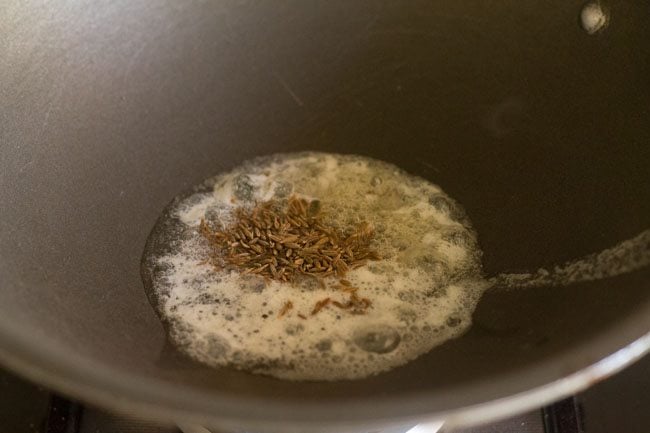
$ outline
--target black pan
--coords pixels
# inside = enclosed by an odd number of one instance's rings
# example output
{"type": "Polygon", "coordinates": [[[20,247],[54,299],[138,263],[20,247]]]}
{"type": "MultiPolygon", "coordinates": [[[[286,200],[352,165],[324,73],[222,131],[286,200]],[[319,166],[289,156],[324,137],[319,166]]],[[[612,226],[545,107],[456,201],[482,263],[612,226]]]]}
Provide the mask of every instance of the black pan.
{"type": "Polygon", "coordinates": [[[365,380],[328,383],[293,383],[231,370],[201,368],[176,357],[143,290],[138,266],[146,239],[162,209],[177,194],[206,178],[257,155],[306,149],[366,155],[385,160],[436,183],[464,205],[478,233],[487,275],[546,267],[607,248],[650,227],[650,9],[644,0],[617,1],[591,7],[606,14],[581,26],[582,1],[283,1],[265,2],[233,1],[157,2],[119,1],[5,2],[0,12],[0,358],[4,364],[38,381],[94,403],[169,418],[262,430],[325,429],[444,417],[463,423],[523,410],[584,387],[643,354],[650,344],[650,270],[646,268],[614,278],[568,286],[486,293],[478,307],[471,331],[405,366],[365,380]]]}

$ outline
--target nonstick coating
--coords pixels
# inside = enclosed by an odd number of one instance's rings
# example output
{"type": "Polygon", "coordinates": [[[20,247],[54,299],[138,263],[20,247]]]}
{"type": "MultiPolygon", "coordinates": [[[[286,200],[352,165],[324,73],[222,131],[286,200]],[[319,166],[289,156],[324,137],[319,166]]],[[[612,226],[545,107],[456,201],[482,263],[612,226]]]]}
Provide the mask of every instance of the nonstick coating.
{"type": "Polygon", "coordinates": [[[603,250],[650,227],[650,9],[645,1],[617,1],[603,5],[611,16],[608,27],[591,36],[579,26],[581,1],[281,1],[123,2],[80,1],[37,3],[11,1],[3,6],[0,22],[0,359],[21,372],[72,394],[105,405],[155,411],[158,416],[232,421],[244,425],[397,419],[456,411],[549,384],[584,368],[645,335],[650,329],[650,273],[647,268],[617,278],[565,287],[486,293],[475,314],[475,323],[467,334],[400,368],[366,380],[330,383],[294,383],[228,370],[212,370],[189,363],[166,345],[164,332],[143,291],[139,266],[145,241],[160,212],[173,197],[206,178],[254,156],[307,149],[360,154],[386,160],[438,184],[465,207],[480,237],[486,273],[533,270],[603,250]]]}

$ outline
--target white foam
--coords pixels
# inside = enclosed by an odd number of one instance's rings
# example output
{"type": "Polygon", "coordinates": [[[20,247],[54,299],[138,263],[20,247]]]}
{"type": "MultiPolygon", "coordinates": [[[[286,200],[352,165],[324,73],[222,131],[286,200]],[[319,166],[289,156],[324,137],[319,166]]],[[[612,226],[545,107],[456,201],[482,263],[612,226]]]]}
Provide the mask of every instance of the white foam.
{"type": "MultiPolygon", "coordinates": [[[[154,281],[154,290],[159,294],[162,315],[170,327],[170,336],[179,348],[198,361],[214,366],[228,366],[295,380],[329,380],[362,378],[404,364],[443,342],[460,335],[470,326],[472,311],[486,285],[480,275],[480,257],[472,230],[452,218],[448,208],[438,210],[430,199],[443,197],[451,207],[458,206],[436,186],[401,171],[394,166],[363,157],[312,153],[261,158],[212,179],[213,191],[201,197],[191,197],[179,203],[175,216],[194,233],[183,240],[175,252],[156,259],[169,270],[154,281]],[[326,308],[316,315],[310,315],[315,303],[327,297],[345,303],[348,295],[337,289],[304,284],[269,283],[231,271],[217,271],[202,263],[208,251],[196,229],[201,218],[209,214],[227,224],[235,208],[270,199],[277,192],[282,196],[294,193],[321,200],[323,215],[327,222],[347,227],[366,219],[377,227],[376,248],[385,259],[349,272],[345,278],[360,289],[359,295],[373,301],[366,315],[354,315],[334,307],[326,308]],[[473,241],[459,245],[443,239],[443,233],[458,232],[473,241]],[[281,319],[277,315],[288,300],[295,306],[281,319]]],[[[326,282],[333,287],[338,281],[332,277],[326,282]]]]}
{"type": "MultiPolygon", "coordinates": [[[[555,267],[522,274],[501,274],[489,279],[483,279],[477,239],[462,209],[438,187],[420,178],[408,175],[393,165],[357,156],[314,153],[275,155],[253,161],[208,180],[211,191],[203,190],[179,202],[168,218],[177,219],[183,230],[160,234],[169,244],[171,253],[153,258],[155,265],[167,271],[154,273],[153,288],[158,297],[160,314],[168,325],[170,337],[179,349],[200,362],[217,367],[227,366],[291,380],[330,380],[363,378],[399,366],[464,333],[471,324],[471,315],[483,292],[491,287],[510,288],[536,288],[552,285],[564,285],[619,275],[650,265],[650,230],[599,253],[555,267]],[[310,316],[315,303],[327,297],[344,302],[347,296],[333,288],[322,289],[313,281],[291,285],[245,277],[234,271],[217,271],[203,262],[209,252],[197,229],[200,219],[204,217],[229,225],[236,208],[271,199],[286,197],[293,193],[321,201],[323,217],[328,224],[351,226],[365,219],[376,227],[375,247],[383,259],[350,272],[345,278],[361,289],[358,294],[373,301],[366,315],[353,315],[332,307],[310,316]],[[295,307],[281,319],[277,315],[288,300],[295,307]]],[[[327,284],[334,285],[337,281],[332,277],[327,284]]]]}
{"type": "Polygon", "coordinates": [[[631,272],[650,265],[650,230],[646,230],[635,236],[599,253],[595,253],[580,259],[571,261],[560,266],[556,266],[551,269],[541,268],[534,272],[526,273],[502,273],[491,279],[490,284],[495,287],[508,289],[517,288],[537,288],[547,286],[564,286],[577,283],[612,277],[631,272]]]}

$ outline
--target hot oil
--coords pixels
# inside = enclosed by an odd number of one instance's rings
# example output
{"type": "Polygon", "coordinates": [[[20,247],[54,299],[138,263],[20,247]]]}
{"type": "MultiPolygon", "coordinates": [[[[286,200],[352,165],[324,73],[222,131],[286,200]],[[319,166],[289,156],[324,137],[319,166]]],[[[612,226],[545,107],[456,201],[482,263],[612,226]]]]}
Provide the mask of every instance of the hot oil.
{"type": "Polygon", "coordinates": [[[438,187],[422,179],[409,175],[392,165],[365,157],[315,153],[301,153],[260,158],[209,180],[193,194],[175,202],[158,225],[154,235],[161,239],[145,258],[145,266],[154,271],[150,291],[162,319],[166,322],[171,339],[179,349],[200,362],[217,367],[227,366],[293,380],[330,380],[363,378],[404,364],[443,342],[461,335],[470,325],[472,312],[486,284],[481,277],[480,255],[474,234],[461,208],[438,187]],[[382,259],[346,272],[345,282],[356,289],[359,296],[372,301],[371,307],[358,315],[334,306],[346,303],[349,294],[342,290],[338,276],[325,278],[323,284],[307,279],[290,283],[267,280],[231,269],[216,269],[205,261],[211,251],[197,229],[202,218],[227,226],[235,221],[235,208],[253,208],[259,202],[296,196],[319,200],[322,218],[328,225],[345,229],[367,220],[375,229],[373,245],[382,259]],[[314,306],[324,299],[330,299],[315,312],[314,306]]]}
{"type": "Polygon", "coordinates": [[[491,278],[483,278],[477,238],[463,209],[435,185],[384,162],[358,156],[317,153],[295,153],[259,158],[207,180],[191,194],[175,199],[160,218],[149,238],[143,260],[143,276],[146,290],[176,347],[199,362],[216,367],[226,366],[292,380],[324,380],[359,379],[401,366],[447,341],[460,336],[471,326],[471,316],[483,292],[488,289],[541,288],[606,278],[637,270],[650,264],[650,229],[603,251],[562,265],[529,273],[513,274],[503,273],[491,278]],[[320,215],[326,225],[344,230],[366,221],[375,229],[372,247],[382,259],[348,271],[344,279],[335,275],[319,281],[309,278],[291,282],[270,280],[229,268],[215,268],[209,261],[212,249],[198,228],[203,218],[226,228],[236,221],[236,208],[250,209],[267,200],[287,200],[290,196],[319,201],[320,215]],[[356,315],[337,307],[349,299],[348,287],[353,287],[360,298],[371,300],[370,307],[356,315]]]}

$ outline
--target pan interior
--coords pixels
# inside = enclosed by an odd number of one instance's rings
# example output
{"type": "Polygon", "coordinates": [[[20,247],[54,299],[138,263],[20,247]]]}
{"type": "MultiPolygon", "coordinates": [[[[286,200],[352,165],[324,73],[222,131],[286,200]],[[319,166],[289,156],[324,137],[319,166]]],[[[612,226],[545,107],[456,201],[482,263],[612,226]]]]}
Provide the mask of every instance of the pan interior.
{"type": "Polygon", "coordinates": [[[650,227],[649,145],[650,139],[649,11],[643,1],[610,4],[611,23],[592,35],[579,26],[580,1],[526,2],[374,2],[282,3],[210,2],[181,7],[119,1],[104,5],[31,6],[15,1],[0,22],[7,37],[0,63],[2,111],[0,181],[0,336],[12,325],[29,334],[32,348],[48,340],[73,357],[108,370],[117,384],[125,381],[124,373],[218,396],[305,403],[401,396],[417,393],[440,397],[432,411],[455,408],[497,397],[518,387],[489,388],[485,382],[549,362],[556,377],[530,378],[544,382],[580,368],[648,331],[650,275],[647,269],[612,279],[565,287],[486,294],[478,307],[471,332],[390,373],[349,383],[292,383],[225,369],[213,370],[187,361],[166,344],[164,332],[145,296],[138,270],[144,243],[160,212],[172,197],[208,177],[258,155],[303,150],[359,154],[391,162],[440,186],[465,207],[479,236],[486,273],[534,270],[600,251],[650,227]],[[598,337],[622,324],[628,326],[613,340],[598,337]],[[646,319],[633,325],[622,320],[633,315],[646,319]]]}

